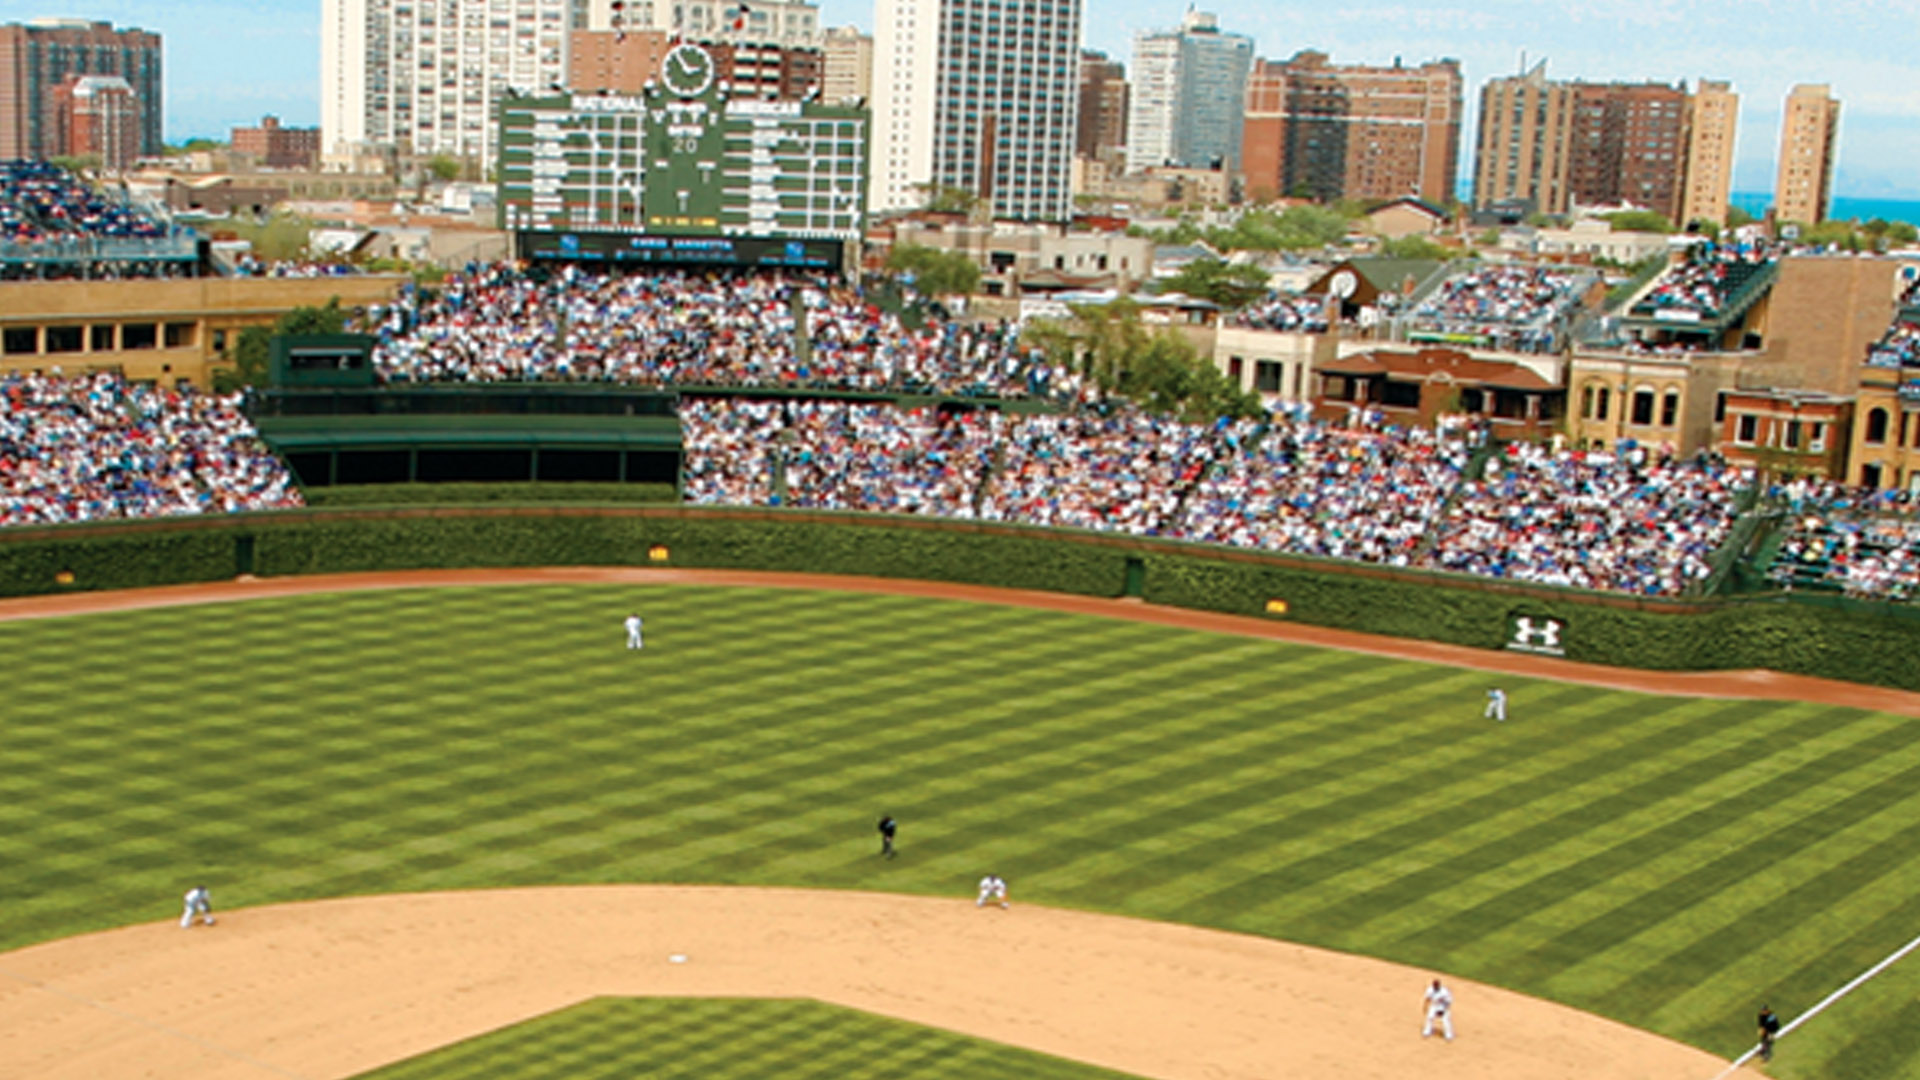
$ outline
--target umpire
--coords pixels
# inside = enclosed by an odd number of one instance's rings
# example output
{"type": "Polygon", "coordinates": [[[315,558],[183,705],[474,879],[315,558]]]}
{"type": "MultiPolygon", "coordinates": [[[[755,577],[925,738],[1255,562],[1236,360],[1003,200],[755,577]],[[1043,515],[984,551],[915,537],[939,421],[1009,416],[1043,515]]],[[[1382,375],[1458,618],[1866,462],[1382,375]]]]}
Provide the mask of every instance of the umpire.
{"type": "Polygon", "coordinates": [[[1761,1058],[1765,1061],[1772,1061],[1774,1042],[1780,1031],[1781,1023],[1769,1006],[1762,1004],[1757,1020],[1761,1058]]]}
{"type": "Polygon", "coordinates": [[[887,858],[895,857],[894,843],[897,826],[896,821],[889,815],[885,815],[880,820],[877,827],[882,839],[882,848],[880,854],[887,858]]]}

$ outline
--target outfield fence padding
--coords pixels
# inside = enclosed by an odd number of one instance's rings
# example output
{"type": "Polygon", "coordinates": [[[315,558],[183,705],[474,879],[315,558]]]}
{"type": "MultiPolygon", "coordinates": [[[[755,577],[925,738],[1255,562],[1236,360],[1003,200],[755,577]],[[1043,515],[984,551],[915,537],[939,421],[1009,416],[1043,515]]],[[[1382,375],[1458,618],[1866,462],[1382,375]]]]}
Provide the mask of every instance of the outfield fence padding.
{"type": "Polygon", "coordinates": [[[1148,602],[1223,613],[1283,618],[1298,623],[1493,649],[1507,647],[1516,616],[1564,625],[1561,650],[1568,659],[1652,670],[1766,669],[1920,690],[1920,609],[1787,595],[1668,601],[1152,539],[994,523],[834,512],[734,508],[552,505],[318,510],[0,530],[0,595],[15,596],[226,580],[246,571],[266,576],[440,568],[651,565],[655,549],[665,549],[664,565],[896,577],[1116,597],[1129,591],[1129,562],[1135,563],[1133,586],[1148,602]]]}

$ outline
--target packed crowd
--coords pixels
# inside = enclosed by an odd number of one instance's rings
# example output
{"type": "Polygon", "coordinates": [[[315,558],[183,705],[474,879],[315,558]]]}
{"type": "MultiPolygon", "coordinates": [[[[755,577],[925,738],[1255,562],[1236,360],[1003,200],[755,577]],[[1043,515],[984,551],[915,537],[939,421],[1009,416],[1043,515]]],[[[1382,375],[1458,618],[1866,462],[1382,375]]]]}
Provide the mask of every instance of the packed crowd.
{"type": "Polygon", "coordinates": [[[1801,586],[1834,589],[1857,598],[1911,600],[1920,595],[1920,507],[1908,492],[1852,488],[1829,481],[1797,481],[1769,493],[1783,505],[1792,522],[1767,571],[1774,582],[1789,589],[1801,586]]]}
{"type": "Polygon", "coordinates": [[[1544,353],[1556,351],[1563,337],[1564,322],[1581,300],[1581,286],[1590,276],[1563,268],[1510,265],[1481,267],[1447,278],[1434,293],[1415,307],[1410,316],[1412,329],[1454,335],[1469,335],[1486,339],[1488,346],[1506,351],[1544,353]]]}
{"type": "Polygon", "coordinates": [[[1195,426],[1118,407],[1026,416],[839,402],[700,399],[684,403],[686,499],[693,502],[767,504],[949,516],[1157,536],[1392,565],[1428,567],[1537,583],[1654,595],[1677,595],[1704,581],[1735,517],[1734,499],[1752,475],[1708,461],[1649,461],[1642,450],[1621,455],[1513,446],[1477,484],[1461,481],[1476,435],[1460,417],[1433,429],[1337,426],[1279,413],[1266,420],[1195,426]]]}
{"type": "Polygon", "coordinates": [[[103,374],[73,378],[27,374],[0,375],[0,525],[50,524],[115,518],[227,512],[297,506],[302,502],[285,466],[260,443],[235,398],[131,385],[117,376],[103,374]]]}
{"type": "Polygon", "coordinates": [[[1262,433],[1259,425],[1243,421],[1225,434],[1230,449],[1221,465],[1200,482],[1188,504],[1179,534],[1186,539],[1395,565],[1411,565],[1458,481],[1469,455],[1462,425],[1447,425],[1438,429],[1342,428],[1301,420],[1279,420],[1262,433]]]}
{"type": "Polygon", "coordinates": [[[1152,535],[1169,535],[1184,493],[1204,474],[1219,448],[1213,428],[1152,416],[1126,407],[1021,417],[1008,426],[999,467],[984,494],[980,516],[986,519],[1152,535]]]}
{"type": "Polygon", "coordinates": [[[1752,276],[1777,258],[1782,250],[1776,245],[1744,242],[1722,245],[1707,240],[1688,250],[1684,259],[1669,269],[1633,307],[1633,314],[1656,317],[1688,317],[1705,320],[1717,318],[1730,297],[1752,276]]]}
{"type": "Polygon", "coordinates": [[[1640,449],[1618,454],[1510,444],[1481,481],[1465,485],[1444,519],[1424,564],[1442,569],[1545,584],[1628,592],[1647,596],[1675,595],[1711,576],[1711,558],[1734,524],[1736,494],[1753,483],[1752,473],[1709,461],[1650,461],[1640,449]]]}
{"type": "Polygon", "coordinates": [[[866,300],[858,290],[823,277],[673,272],[612,276],[566,267],[548,276],[534,276],[513,265],[471,267],[436,292],[407,288],[395,303],[370,309],[361,325],[378,338],[373,365],[385,381],[612,381],[647,384],[933,391],[981,396],[1071,396],[1079,387],[1020,343],[1015,327],[930,320],[918,331],[866,300]],[[797,330],[802,318],[808,331],[803,345],[797,330]]]}
{"type": "Polygon", "coordinates": [[[45,161],[0,161],[0,238],[20,244],[44,244],[75,235],[123,239],[161,238],[167,235],[167,227],[119,202],[106,198],[64,169],[45,161]]]}
{"type": "Polygon", "coordinates": [[[1890,327],[1885,335],[1869,349],[1868,363],[1874,366],[1891,368],[1920,366],[1920,324],[1898,318],[1890,327]]]}
{"type": "Polygon", "coordinates": [[[325,260],[263,260],[250,252],[245,252],[234,262],[233,277],[309,278],[357,275],[361,271],[352,264],[325,260]]]}
{"type": "Polygon", "coordinates": [[[1249,329],[1309,333],[1326,333],[1330,328],[1330,305],[1338,303],[1327,296],[1299,295],[1274,295],[1231,314],[1227,319],[1228,325],[1249,329]]]}

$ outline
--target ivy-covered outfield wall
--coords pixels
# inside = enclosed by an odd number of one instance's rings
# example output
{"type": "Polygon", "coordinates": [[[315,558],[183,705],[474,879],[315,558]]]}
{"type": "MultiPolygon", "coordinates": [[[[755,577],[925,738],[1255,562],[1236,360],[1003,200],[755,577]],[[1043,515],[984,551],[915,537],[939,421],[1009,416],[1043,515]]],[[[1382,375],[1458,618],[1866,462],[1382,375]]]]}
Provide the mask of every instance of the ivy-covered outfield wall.
{"type": "Polygon", "coordinates": [[[1138,595],[1150,602],[1488,648],[1521,646],[1578,660],[1650,669],[1697,670],[1759,667],[1920,690],[1920,610],[1815,596],[1716,601],[1659,601],[1110,535],[972,522],[823,512],[677,507],[523,506],[322,510],[0,531],[0,595],[26,595],[224,580],[242,573],[277,575],[432,568],[573,565],[665,565],[853,574],[970,583],[1101,596],[1138,595]]]}

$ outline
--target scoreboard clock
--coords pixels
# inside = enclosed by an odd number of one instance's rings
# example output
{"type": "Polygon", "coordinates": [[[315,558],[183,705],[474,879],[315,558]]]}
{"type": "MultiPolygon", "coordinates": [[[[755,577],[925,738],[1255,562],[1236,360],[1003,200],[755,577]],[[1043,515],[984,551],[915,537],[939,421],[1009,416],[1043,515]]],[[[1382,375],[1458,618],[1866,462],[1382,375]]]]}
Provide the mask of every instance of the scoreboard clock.
{"type": "Polygon", "coordinates": [[[571,94],[503,99],[499,106],[498,225],[523,234],[605,232],[678,236],[858,240],[863,236],[870,121],[864,108],[753,97],[735,92],[722,77],[716,57],[696,43],[682,43],[667,52],[657,79],[639,96],[571,94]]]}

